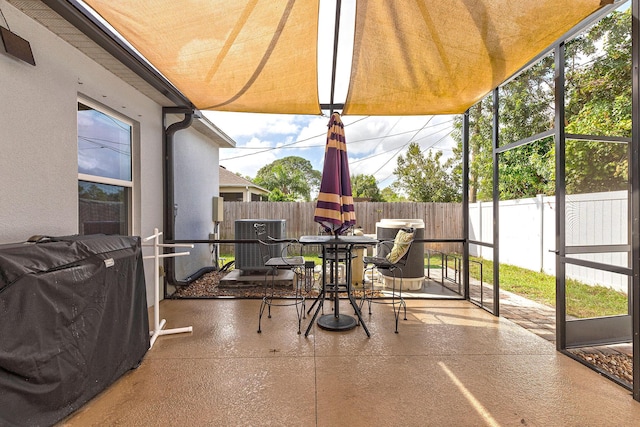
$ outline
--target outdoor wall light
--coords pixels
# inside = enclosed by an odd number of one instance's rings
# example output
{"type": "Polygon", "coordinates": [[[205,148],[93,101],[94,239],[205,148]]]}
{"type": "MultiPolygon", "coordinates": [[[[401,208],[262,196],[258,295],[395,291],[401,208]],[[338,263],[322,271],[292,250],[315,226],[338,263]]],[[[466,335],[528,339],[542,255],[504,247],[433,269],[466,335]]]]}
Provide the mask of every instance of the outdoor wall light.
{"type": "Polygon", "coordinates": [[[6,28],[0,26],[0,38],[5,51],[7,54],[35,66],[35,60],[29,42],[6,28]]]}

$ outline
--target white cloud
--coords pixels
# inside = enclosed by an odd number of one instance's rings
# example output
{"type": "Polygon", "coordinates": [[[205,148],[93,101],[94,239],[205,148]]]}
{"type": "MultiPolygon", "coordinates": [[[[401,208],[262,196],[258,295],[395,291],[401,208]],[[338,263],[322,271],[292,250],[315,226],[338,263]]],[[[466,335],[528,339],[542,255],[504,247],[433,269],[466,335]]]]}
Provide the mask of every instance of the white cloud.
{"type": "MultiPolygon", "coordinates": [[[[335,12],[336,2],[332,0],[321,0],[319,11],[318,69],[319,78],[318,82],[320,103],[329,103],[331,91],[331,78],[333,62],[335,12]]],[[[355,0],[341,2],[341,11],[336,75],[334,97],[334,101],[338,103],[343,102],[346,98],[351,67],[355,26],[355,0]]]]}
{"type": "MultiPolygon", "coordinates": [[[[294,155],[308,159],[316,170],[322,171],[328,117],[321,116],[271,115],[263,114],[205,112],[209,119],[235,140],[241,149],[221,149],[220,163],[228,169],[246,176],[254,177],[260,168],[280,158],[294,155]]],[[[423,151],[434,149],[444,150],[444,159],[451,155],[451,148],[454,144],[449,135],[452,128],[453,116],[375,116],[367,117],[345,116],[343,119],[350,163],[350,173],[355,174],[373,174],[379,183],[382,189],[393,182],[393,170],[397,163],[397,155],[405,153],[410,141],[416,141],[423,151]]]]}
{"type": "Polygon", "coordinates": [[[243,176],[255,177],[259,169],[268,164],[278,159],[275,151],[268,150],[271,146],[271,142],[262,140],[257,137],[253,137],[247,143],[242,145],[242,147],[254,148],[257,150],[239,149],[227,149],[221,150],[221,156],[220,164],[233,173],[239,173],[243,176]],[[253,154],[259,151],[259,155],[253,154]]]}
{"type": "Polygon", "coordinates": [[[370,117],[345,128],[350,162],[350,173],[355,174],[373,174],[382,189],[393,182],[393,171],[397,163],[398,155],[404,155],[410,142],[417,142],[423,151],[430,149],[445,149],[445,157],[453,144],[453,140],[445,136],[450,133],[453,116],[402,116],[398,117],[370,117]]]}
{"type": "Polygon", "coordinates": [[[263,114],[253,113],[244,113],[209,111],[202,111],[205,116],[228,135],[234,139],[240,139],[244,137],[250,137],[262,134],[293,134],[299,131],[300,125],[295,122],[298,116],[294,115],[263,114]]]}

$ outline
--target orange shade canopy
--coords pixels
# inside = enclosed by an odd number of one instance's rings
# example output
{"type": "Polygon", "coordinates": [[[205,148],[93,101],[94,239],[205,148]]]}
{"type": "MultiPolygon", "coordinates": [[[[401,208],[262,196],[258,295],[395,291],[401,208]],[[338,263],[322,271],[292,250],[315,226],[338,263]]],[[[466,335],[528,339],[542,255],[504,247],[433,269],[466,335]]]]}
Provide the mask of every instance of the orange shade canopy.
{"type": "MultiPolygon", "coordinates": [[[[495,0],[356,0],[356,9],[354,46],[349,88],[343,114],[362,115],[420,115],[461,113],[544,51],[573,27],[614,0],[537,0],[533,1],[495,0]]],[[[318,79],[318,28],[319,0],[186,0],[182,1],[138,0],[84,0],[87,4],[114,28],[200,110],[302,114],[319,114],[318,79]]],[[[319,37],[334,37],[332,32],[319,37]]]]}

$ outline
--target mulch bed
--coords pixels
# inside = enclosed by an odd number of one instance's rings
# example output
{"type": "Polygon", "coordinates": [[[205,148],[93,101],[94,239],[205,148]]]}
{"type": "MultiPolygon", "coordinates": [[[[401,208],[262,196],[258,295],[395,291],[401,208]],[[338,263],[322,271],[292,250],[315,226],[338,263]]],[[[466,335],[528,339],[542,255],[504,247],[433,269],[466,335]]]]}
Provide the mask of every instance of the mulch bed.
{"type": "MultiPolygon", "coordinates": [[[[221,278],[226,274],[214,271],[204,275],[187,286],[178,287],[172,298],[206,298],[225,297],[248,298],[262,298],[264,295],[264,283],[252,283],[232,285],[220,285],[221,278]]],[[[294,290],[291,285],[287,286],[276,286],[274,289],[274,297],[279,298],[295,297],[294,290]]],[[[317,297],[319,293],[317,289],[312,289],[304,295],[307,297],[317,297]]],[[[360,297],[362,291],[354,290],[353,293],[356,298],[360,297]]],[[[383,296],[380,292],[374,291],[374,296],[383,296]]],[[[340,297],[346,297],[346,293],[340,293],[340,297]]]]}
{"type": "Polygon", "coordinates": [[[625,383],[630,386],[633,384],[633,364],[632,355],[617,350],[615,346],[609,346],[607,347],[589,347],[570,350],[572,354],[577,356],[592,365],[625,383]]]}
{"type": "MultiPolygon", "coordinates": [[[[248,298],[262,298],[264,295],[264,288],[263,284],[255,283],[239,284],[235,286],[224,285],[220,286],[220,280],[226,274],[218,272],[212,272],[204,275],[187,286],[178,287],[173,297],[178,298],[202,298],[225,297],[248,298]]],[[[290,297],[294,296],[293,289],[289,286],[276,286],[274,290],[274,296],[279,297],[290,297]]]]}

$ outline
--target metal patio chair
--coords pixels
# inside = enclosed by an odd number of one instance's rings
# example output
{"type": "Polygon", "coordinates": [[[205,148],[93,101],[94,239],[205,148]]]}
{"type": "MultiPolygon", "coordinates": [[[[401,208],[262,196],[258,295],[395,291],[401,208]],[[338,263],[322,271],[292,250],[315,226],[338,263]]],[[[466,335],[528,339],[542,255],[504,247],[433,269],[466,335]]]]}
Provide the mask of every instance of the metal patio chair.
{"type": "Polygon", "coordinates": [[[398,333],[398,326],[400,313],[401,309],[404,310],[404,320],[407,320],[406,313],[406,303],[402,297],[402,281],[403,279],[402,268],[406,263],[415,234],[414,228],[404,228],[399,230],[393,241],[381,241],[376,247],[376,252],[377,256],[369,257],[365,256],[363,260],[365,265],[365,270],[371,270],[371,276],[373,279],[373,269],[380,271],[386,271],[392,275],[392,292],[391,301],[382,300],[374,297],[374,282],[372,278],[370,285],[370,289],[367,289],[367,280],[363,281],[362,295],[360,305],[361,310],[365,302],[368,304],[368,311],[370,316],[372,314],[371,307],[372,303],[385,304],[392,304],[395,318],[395,333],[398,333]],[[399,287],[396,287],[396,270],[400,271],[399,287]]]}
{"type": "Polygon", "coordinates": [[[264,311],[268,306],[268,318],[271,318],[271,306],[295,306],[298,318],[298,334],[301,334],[301,324],[302,320],[305,316],[305,295],[303,291],[305,287],[300,279],[302,271],[305,266],[305,259],[301,256],[288,256],[288,252],[292,244],[296,243],[296,240],[290,239],[276,239],[269,236],[266,231],[266,226],[263,222],[254,224],[256,236],[259,242],[260,255],[265,267],[269,268],[265,271],[264,292],[260,308],[259,315],[258,333],[262,333],[261,326],[261,322],[264,311]],[[289,270],[293,271],[295,275],[293,283],[295,293],[293,302],[285,298],[281,301],[275,301],[275,278],[279,270],[289,270]],[[277,251],[280,252],[280,256],[272,256],[272,248],[278,248],[277,251]],[[271,280],[270,287],[267,279],[269,274],[271,274],[271,280]]]}

